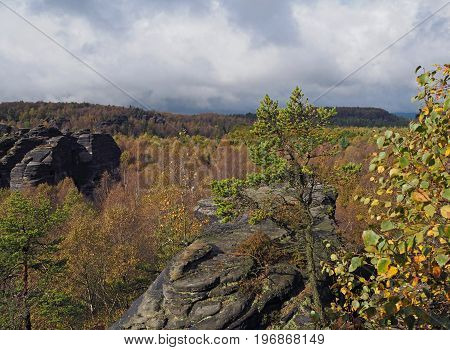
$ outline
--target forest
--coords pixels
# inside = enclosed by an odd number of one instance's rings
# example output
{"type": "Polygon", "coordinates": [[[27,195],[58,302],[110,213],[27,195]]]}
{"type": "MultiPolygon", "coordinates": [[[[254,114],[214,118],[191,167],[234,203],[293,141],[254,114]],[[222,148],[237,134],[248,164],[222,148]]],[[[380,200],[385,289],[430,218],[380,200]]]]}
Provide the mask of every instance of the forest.
{"type": "MultiPolygon", "coordinates": [[[[137,136],[145,133],[161,137],[170,137],[177,136],[181,132],[191,136],[199,135],[209,138],[219,138],[230,132],[237,126],[250,125],[256,120],[256,115],[252,113],[223,115],[215,113],[206,113],[195,115],[187,115],[153,111],[148,111],[135,107],[108,106],[85,103],[3,102],[0,106],[0,122],[12,126],[24,128],[34,127],[43,123],[56,126],[61,129],[75,130],[84,129],[99,130],[114,134],[123,134],[137,136]]],[[[408,120],[389,113],[381,108],[336,107],[337,114],[330,120],[331,125],[340,126],[374,127],[393,126],[407,126],[408,120]]]]}
{"type": "MultiPolygon", "coordinates": [[[[101,179],[91,198],[82,195],[69,178],[55,185],[44,184],[19,191],[0,189],[0,329],[108,329],[148,287],[172,258],[199,237],[207,223],[195,215],[194,208],[200,199],[213,196],[221,220],[225,222],[237,216],[244,205],[242,192],[256,186],[286,183],[303,195],[309,193],[311,178],[333,187],[337,193],[335,218],[338,233],[345,245],[318,266],[314,266],[313,237],[306,224],[308,278],[316,329],[448,329],[450,292],[449,285],[450,192],[449,155],[450,98],[449,94],[450,64],[427,70],[417,69],[418,101],[422,104],[418,118],[410,122],[377,108],[316,107],[308,102],[299,88],[294,89],[284,108],[268,96],[263,98],[256,114],[238,115],[207,114],[192,116],[145,111],[141,109],[76,103],[13,102],[0,104],[0,122],[15,128],[27,128],[42,124],[73,130],[88,128],[112,133],[121,150],[119,182],[106,174],[101,179]],[[316,275],[325,273],[330,284],[328,300],[321,298],[316,275]]],[[[250,219],[257,222],[273,215],[265,210],[254,210],[250,219]]],[[[309,204],[305,200],[300,209],[308,224],[309,204]]]]}

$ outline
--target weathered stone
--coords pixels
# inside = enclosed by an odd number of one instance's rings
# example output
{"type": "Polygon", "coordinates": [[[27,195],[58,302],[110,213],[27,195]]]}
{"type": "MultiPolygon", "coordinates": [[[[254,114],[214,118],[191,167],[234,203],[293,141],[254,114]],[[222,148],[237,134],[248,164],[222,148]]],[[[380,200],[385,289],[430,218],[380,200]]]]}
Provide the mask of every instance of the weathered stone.
{"type": "Polygon", "coordinates": [[[213,288],[217,284],[219,277],[215,273],[212,275],[206,276],[201,273],[191,273],[193,274],[186,275],[179,279],[173,282],[173,287],[177,290],[181,292],[200,292],[209,290],[213,288]]]}
{"type": "MultiPolygon", "coordinates": [[[[36,186],[42,183],[56,184],[66,177],[72,177],[73,160],[71,156],[76,149],[75,142],[70,137],[62,136],[49,138],[46,143],[38,146],[27,153],[20,163],[15,165],[10,174],[10,188],[17,189],[30,186],[36,186]]],[[[78,149],[79,153],[82,150],[78,149]]]]}
{"type": "Polygon", "coordinates": [[[190,327],[192,329],[232,329],[238,327],[228,327],[232,322],[239,318],[240,315],[244,314],[247,307],[251,304],[252,300],[252,296],[241,294],[243,295],[238,295],[234,298],[229,300],[227,303],[223,305],[221,310],[216,314],[210,317],[208,317],[190,327]]]}
{"type": "Polygon", "coordinates": [[[116,132],[120,131],[120,129],[127,126],[128,124],[128,117],[125,115],[118,115],[102,121],[98,123],[97,128],[100,130],[105,131],[116,132]]]}
{"type": "Polygon", "coordinates": [[[200,240],[196,241],[185,249],[171,267],[169,273],[171,281],[173,281],[179,278],[191,267],[193,267],[194,263],[208,255],[212,250],[212,245],[207,244],[200,240]]]}
{"type": "Polygon", "coordinates": [[[297,287],[303,286],[302,279],[298,270],[290,264],[280,264],[279,265],[275,265],[269,268],[269,271],[263,287],[263,291],[259,297],[258,304],[258,308],[261,310],[270,302],[276,299],[282,300],[285,296],[291,292],[297,287]]]}
{"type": "Polygon", "coordinates": [[[0,139],[0,159],[8,152],[10,148],[12,148],[17,141],[17,137],[11,136],[6,136],[1,138],[0,139]]]}
{"type": "Polygon", "coordinates": [[[207,317],[212,316],[216,314],[221,310],[222,306],[222,305],[221,301],[217,300],[204,300],[206,301],[201,301],[195,304],[194,305],[190,314],[190,318],[191,317],[193,321],[201,320],[207,317]]]}
{"type": "Polygon", "coordinates": [[[232,294],[236,293],[239,289],[239,287],[240,287],[238,283],[221,283],[210,291],[207,296],[211,298],[219,297],[223,297],[232,294]]]}
{"type": "MultiPolygon", "coordinates": [[[[304,254],[304,238],[301,234],[292,232],[269,219],[254,225],[250,225],[245,214],[228,223],[223,223],[213,220],[206,226],[202,236],[172,259],[166,268],[147,290],[112,328],[117,329],[253,329],[267,328],[274,324],[280,327],[287,324],[308,328],[311,322],[309,303],[308,278],[305,266],[294,265],[291,253],[304,254]],[[263,232],[278,247],[285,250],[276,261],[268,260],[263,267],[251,256],[242,251],[241,244],[254,234],[263,232]],[[292,307],[288,307],[291,303],[296,303],[292,307]]],[[[321,192],[325,188],[321,186],[313,191],[314,212],[313,231],[317,253],[322,258],[326,259],[326,251],[322,244],[323,239],[338,241],[334,223],[334,197],[330,194],[321,192]]],[[[267,187],[248,191],[247,195],[258,203],[269,202],[274,205],[298,204],[299,200],[294,191],[285,186],[267,187]]],[[[213,217],[215,209],[210,200],[200,202],[196,210],[201,217],[213,217]]]]}
{"type": "Polygon", "coordinates": [[[7,150],[5,154],[0,160],[0,187],[10,187],[10,180],[11,172],[14,167],[21,162],[25,155],[36,147],[45,142],[44,138],[32,138],[24,137],[22,138],[16,138],[14,145],[7,150]]]}
{"type": "Polygon", "coordinates": [[[8,187],[19,189],[44,183],[55,184],[66,177],[72,178],[77,187],[86,195],[90,195],[104,172],[108,172],[117,178],[117,171],[120,161],[120,150],[111,135],[101,134],[92,134],[84,132],[73,135],[69,133],[63,135],[57,128],[40,126],[31,130],[23,129],[0,140],[0,187],[8,187]]]}
{"type": "Polygon", "coordinates": [[[229,265],[224,267],[221,273],[221,280],[220,278],[222,284],[227,284],[240,281],[248,276],[252,270],[254,266],[254,262],[251,257],[241,256],[232,256],[227,258],[227,264],[229,265]]]}
{"type": "Polygon", "coordinates": [[[257,188],[250,188],[245,191],[246,195],[254,201],[261,204],[269,204],[270,206],[283,205],[285,204],[292,205],[299,203],[299,200],[297,195],[293,189],[284,184],[276,186],[264,186],[257,188]]]}
{"type": "Polygon", "coordinates": [[[213,222],[218,220],[218,218],[216,212],[216,207],[213,200],[210,198],[206,199],[203,199],[198,202],[196,207],[194,209],[194,213],[197,219],[201,220],[205,220],[209,222],[213,222]]]}
{"type": "Polygon", "coordinates": [[[13,129],[10,126],[0,123],[0,136],[2,135],[9,134],[11,133],[13,129]]]}
{"type": "Polygon", "coordinates": [[[50,138],[55,137],[63,135],[62,134],[57,128],[53,127],[38,126],[38,127],[31,129],[27,132],[27,136],[30,137],[39,137],[50,138]]]}

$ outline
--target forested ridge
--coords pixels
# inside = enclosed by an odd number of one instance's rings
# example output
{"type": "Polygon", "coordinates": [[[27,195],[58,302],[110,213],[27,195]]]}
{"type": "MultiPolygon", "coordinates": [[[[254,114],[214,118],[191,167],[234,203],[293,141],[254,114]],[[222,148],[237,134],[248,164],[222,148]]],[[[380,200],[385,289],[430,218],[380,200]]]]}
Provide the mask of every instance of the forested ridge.
{"type": "MultiPolygon", "coordinates": [[[[177,136],[181,132],[191,135],[199,135],[207,137],[220,137],[231,131],[235,127],[241,125],[251,125],[257,117],[254,113],[226,115],[214,113],[206,113],[195,115],[188,115],[148,111],[134,107],[125,107],[84,103],[58,103],[36,102],[5,102],[0,104],[0,122],[19,127],[32,127],[44,123],[64,129],[78,130],[83,129],[101,130],[106,132],[136,135],[147,133],[163,137],[177,136]]],[[[406,126],[408,121],[379,108],[359,107],[336,107],[337,114],[331,119],[331,125],[344,126],[376,127],[391,126],[406,126]]]]}

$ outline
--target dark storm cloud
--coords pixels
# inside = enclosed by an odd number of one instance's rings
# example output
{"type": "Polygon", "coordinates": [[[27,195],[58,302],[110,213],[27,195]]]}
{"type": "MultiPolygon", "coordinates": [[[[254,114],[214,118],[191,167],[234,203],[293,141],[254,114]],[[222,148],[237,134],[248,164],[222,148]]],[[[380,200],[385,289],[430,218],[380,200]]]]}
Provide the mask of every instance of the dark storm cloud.
{"type": "MultiPolygon", "coordinates": [[[[75,54],[93,66],[114,82],[153,108],[181,112],[217,111],[222,112],[247,112],[255,109],[261,96],[268,93],[275,98],[285,100],[294,85],[301,85],[310,100],[315,98],[444,4],[445,0],[430,1],[422,0],[377,1],[331,0],[305,1],[237,0],[4,0],[75,54]]],[[[129,105],[136,103],[81,65],[34,30],[0,6],[0,100],[70,100],[129,105]]],[[[413,70],[417,66],[448,62],[449,22],[449,6],[341,85],[319,100],[322,105],[379,106],[393,111],[414,110],[409,98],[416,92],[413,70]]]]}

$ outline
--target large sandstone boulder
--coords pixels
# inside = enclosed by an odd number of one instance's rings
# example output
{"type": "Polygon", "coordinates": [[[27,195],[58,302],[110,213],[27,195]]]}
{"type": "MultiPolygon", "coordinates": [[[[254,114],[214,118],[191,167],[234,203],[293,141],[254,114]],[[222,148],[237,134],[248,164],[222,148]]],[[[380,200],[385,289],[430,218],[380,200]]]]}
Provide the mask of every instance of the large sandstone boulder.
{"type": "MultiPolygon", "coordinates": [[[[112,326],[113,329],[224,329],[313,328],[313,320],[311,316],[311,294],[308,289],[308,280],[304,250],[304,238],[301,233],[294,232],[271,219],[267,219],[257,224],[250,224],[246,213],[230,223],[222,223],[216,218],[211,200],[202,200],[194,210],[199,218],[210,220],[202,236],[178,254],[172,260],[142,296],[136,300],[123,317],[112,326]],[[258,245],[254,251],[251,244],[257,244],[257,237],[263,237],[264,245],[262,255],[258,253],[258,245]]],[[[313,192],[314,231],[317,259],[327,259],[328,254],[324,246],[324,239],[335,245],[340,244],[335,230],[334,215],[335,194],[321,185],[317,185],[313,192]]],[[[265,187],[248,192],[248,196],[261,205],[268,201],[274,205],[298,205],[299,200],[295,192],[286,187],[281,186],[276,188],[265,187]]],[[[326,280],[321,279],[322,286],[326,286],[326,280]]]]}
{"type": "Polygon", "coordinates": [[[31,151],[36,147],[44,143],[46,139],[39,137],[35,137],[31,138],[14,135],[12,137],[3,139],[3,142],[0,142],[3,148],[0,152],[3,156],[0,160],[0,187],[10,187],[10,177],[12,169],[18,164],[20,163],[27,153],[31,151]]]}
{"type": "Polygon", "coordinates": [[[87,130],[73,134],[69,133],[63,134],[56,128],[52,127],[48,128],[42,126],[29,130],[23,129],[13,134],[0,138],[0,187],[8,187],[19,189],[44,183],[55,184],[66,177],[72,178],[79,189],[87,195],[91,194],[96,184],[105,171],[117,177],[117,169],[120,163],[120,150],[112,137],[107,134],[92,133],[87,130]]]}

